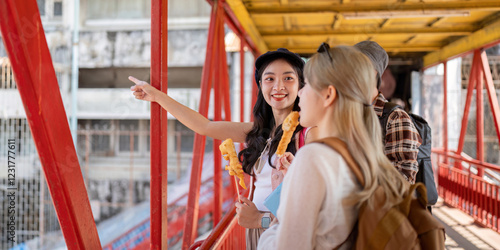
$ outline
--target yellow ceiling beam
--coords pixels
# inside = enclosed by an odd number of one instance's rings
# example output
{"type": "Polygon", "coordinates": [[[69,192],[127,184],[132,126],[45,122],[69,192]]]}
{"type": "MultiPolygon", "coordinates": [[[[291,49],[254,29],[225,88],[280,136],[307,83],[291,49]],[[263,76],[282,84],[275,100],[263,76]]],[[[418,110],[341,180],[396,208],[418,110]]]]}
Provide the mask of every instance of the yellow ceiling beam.
{"type": "Polygon", "coordinates": [[[332,29],[335,30],[340,28],[342,20],[343,20],[342,15],[335,15],[334,18],[334,20],[332,24],[332,29]]]}
{"type": "Polygon", "coordinates": [[[261,35],[266,38],[282,38],[294,36],[295,37],[302,37],[315,36],[328,35],[326,36],[335,35],[357,35],[361,34],[370,36],[373,35],[406,35],[410,34],[431,35],[464,36],[470,34],[474,32],[474,28],[457,28],[453,27],[449,28],[423,27],[425,28],[409,28],[405,29],[401,28],[387,28],[383,29],[377,28],[339,28],[334,30],[324,31],[262,31],[261,35]]]}
{"type": "Polygon", "coordinates": [[[427,24],[428,27],[434,27],[438,25],[444,21],[446,17],[437,17],[427,24]]]}
{"type": "Polygon", "coordinates": [[[481,47],[495,42],[500,40],[500,19],[491,24],[467,36],[449,44],[445,46],[438,51],[431,53],[423,57],[423,62],[424,68],[446,60],[464,53],[481,47]]]}
{"type": "Polygon", "coordinates": [[[386,19],[385,18],[379,26],[380,29],[382,29],[386,27],[391,23],[391,19],[387,18],[386,19]]]}
{"type": "Polygon", "coordinates": [[[343,13],[347,12],[352,13],[368,12],[376,14],[378,12],[396,12],[435,11],[448,11],[452,10],[473,11],[485,10],[495,11],[500,10],[500,1],[496,0],[476,0],[472,1],[462,1],[428,2],[394,2],[389,4],[384,2],[377,1],[371,2],[366,1],[361,3],[356,2],[332,4],[325,1],[324,3],[318,2],[295,4],[290,4],[286,6],[280,5],[279,3],[275,4],[255,2],[248,6],[247,10],[253,15],[256,14],[276,14],[285,13],[289,14],[300,13],[343,13]]]}
{"type": "Polygon", "coordinates": [[[239,21],[242,26],[255,44],[260,53],[264,53],[268,51],[268,47],[267,46],[255,25],[247,10],[245,6],[241,0],[225,0],[239,21]]]}
{"type": "Polygon", "coordinates": [[[292,25],[290,16],[286,15],[284,15],[283,18],[284,29],[287,31],[293,30],[292,29],[292,25]]]}
{"type": "MultiPolygon", "coordinates": [[[[417,45],[413,46],[394,46],[396,47],[381,46],[388,52],[430,52],[439,50],[442,47],[436,46],[420,46],[417,45]]],[[[311,54],[316,53],[317,49],[317,48],[320,44],[319,42],[316,46],[312,47],[298,46],[288,47],[288,49],[296,53],[303,54],[311,54]]],[[[279,48],[284,46],[270,46],[271,51],[272,50],[277,50],[275,49],[279,48]]],[[[332,45],[330,46],[336,46],[334,45],[330,44],[332,45]]]]}
{"type": "Polygon", "coordinates": [[[417,35],[413,35],[411,36],[406,40],[402,43],[406,44],[411,44],[415,43],[417,35]]]}

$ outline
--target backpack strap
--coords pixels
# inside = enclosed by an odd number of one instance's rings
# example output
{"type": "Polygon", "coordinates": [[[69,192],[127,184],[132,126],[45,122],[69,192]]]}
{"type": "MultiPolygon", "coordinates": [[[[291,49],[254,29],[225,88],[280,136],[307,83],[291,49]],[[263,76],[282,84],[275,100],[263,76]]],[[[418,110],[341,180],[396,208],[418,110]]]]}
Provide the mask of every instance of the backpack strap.
{"type": "Polygon", "coordinates": [[[330,147],[341,155],[358,180],[360,183],[363,188],[365,184],[365,180],[361,170],[349,151],[347,146],[346,143],[338,138],[334,137],[327,137],[329,138],[324,138],[313,142],[324,144],[330,147]]]}
{"type": "MultiPolygon", "coordinates": [[[[319,143],[324,144],[328,146],[340,154],[343,158],[362,186],[364,187],[365,181],[364,183],[364,178],[360,168],[350,153],[347,146],[345,142],[335,137],[330,137],[317,140],[313,143],[319,143]]],[[[357,235],[358,221],[357,221],[346,239],[334,249],[338,249],[346,243],[350,239],[357,235]]]]}
{"type": "Polygon", "coordinates": [[[399,108],[403,109],[400,106],[394,103],[390,102],[386,102],[384,105],[382,114],[379,118],[380,123],[381,125],[384,138],[385,138],[386,133],[386,129],[389,116],[395,109],[399,108]]]}
{"type": "Polygon", "coordinates": [[[417,183],[411,185],[407,195],[406,196],[403,201],[399,204],[399,208],[402,213],[407,217],[410,211],[411,203],[413,199],[413,195],[416,190],[417,194],[417,199],[420,205],[424,208],[426,208],[428,203],[427,198],[427,193],[425,185],[421,182],[417,182],[417,183]]]}

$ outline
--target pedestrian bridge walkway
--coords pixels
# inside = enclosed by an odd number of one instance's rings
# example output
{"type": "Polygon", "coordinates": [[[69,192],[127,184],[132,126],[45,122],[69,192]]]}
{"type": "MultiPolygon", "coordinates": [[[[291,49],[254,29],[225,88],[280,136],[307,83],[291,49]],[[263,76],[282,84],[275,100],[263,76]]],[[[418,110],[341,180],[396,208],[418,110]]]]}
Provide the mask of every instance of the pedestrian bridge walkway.
{"type": "Polygon", "coordinates": [[[445,246],[446,244],[446,249],[464,249],[468,250],[479,249],[500,249],[500,234],[488,228],[475,224],[473,218],[460,210],[449,206],[445,204],[441,198],[438,202],[433,208],[433,215],[445,225],[446,237],[445,246]]]}

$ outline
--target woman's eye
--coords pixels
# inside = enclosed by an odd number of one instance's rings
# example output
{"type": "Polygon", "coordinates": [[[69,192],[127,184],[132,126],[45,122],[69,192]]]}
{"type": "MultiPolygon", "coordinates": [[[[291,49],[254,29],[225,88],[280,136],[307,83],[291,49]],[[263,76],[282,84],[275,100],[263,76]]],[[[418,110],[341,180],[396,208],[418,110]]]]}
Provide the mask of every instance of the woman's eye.
{"type": "Polygon", "coordinates": [[[273,81],[274,79],[270,77],[266,78],[265,77],[265,81],[273,81]]]}
{"type": "Polygon", "coordinates": [[[295,79],[292,77],[286,77],[285,80],[288,81],[295,79]]]}

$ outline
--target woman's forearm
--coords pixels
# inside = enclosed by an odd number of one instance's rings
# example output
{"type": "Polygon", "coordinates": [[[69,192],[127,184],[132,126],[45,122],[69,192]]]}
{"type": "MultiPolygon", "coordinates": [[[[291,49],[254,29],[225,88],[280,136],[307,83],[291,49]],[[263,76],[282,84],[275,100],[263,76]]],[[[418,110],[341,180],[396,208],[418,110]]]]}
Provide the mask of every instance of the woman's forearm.
{"type": "Polygon", "coordinates": [[[205,135],[216,139],[223,140],[231,137],[235,142],[244,142],[247,134],[252,127],[252,123],[229,122],[221,121],[211,121],[201,114],[178,102],[160,90],[156,97],[155,101],[171,114],[183,124],[198,134],[205,135]]]}
{"type": "Polygon", "coordinates": [[[160,106],[166,110],[171,114],[178,120],[183,124],[195,132],[202,135],[207,135],[207,126],[210,121],[205,117],[199,113],[184,105],[178,102],[163,92],[159,91],[156,101],[160,106]]]}

